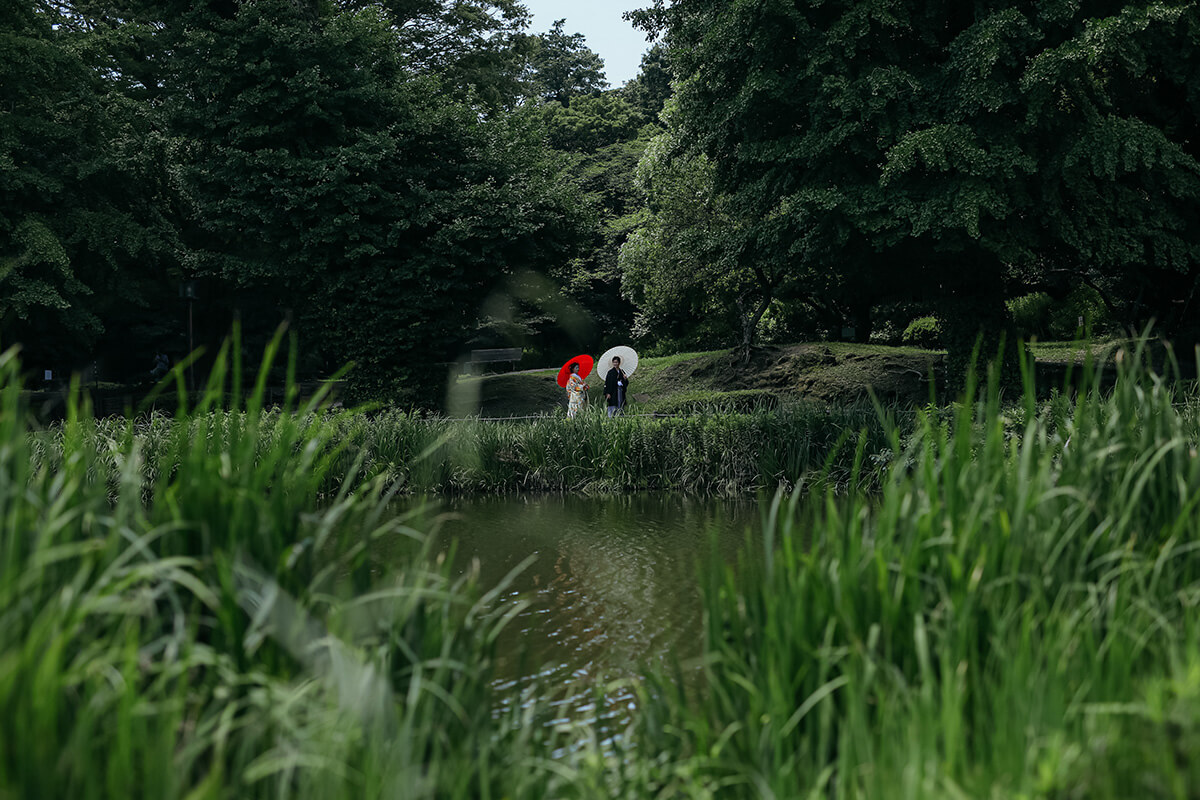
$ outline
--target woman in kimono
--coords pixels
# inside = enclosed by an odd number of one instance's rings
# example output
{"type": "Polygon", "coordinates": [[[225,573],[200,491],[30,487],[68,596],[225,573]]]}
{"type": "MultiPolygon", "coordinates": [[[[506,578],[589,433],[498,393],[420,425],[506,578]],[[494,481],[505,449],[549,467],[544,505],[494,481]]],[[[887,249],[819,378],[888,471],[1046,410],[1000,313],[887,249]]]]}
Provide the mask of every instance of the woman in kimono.
{"type": "Polygon", "coordinates": [[[566,386],[568,401],[567,418],[574,418],[582,407],[588,388],[588,384],[579,374],[580,367],[578,363],[571,363],[570,368],[570,374],[566,386]]]}

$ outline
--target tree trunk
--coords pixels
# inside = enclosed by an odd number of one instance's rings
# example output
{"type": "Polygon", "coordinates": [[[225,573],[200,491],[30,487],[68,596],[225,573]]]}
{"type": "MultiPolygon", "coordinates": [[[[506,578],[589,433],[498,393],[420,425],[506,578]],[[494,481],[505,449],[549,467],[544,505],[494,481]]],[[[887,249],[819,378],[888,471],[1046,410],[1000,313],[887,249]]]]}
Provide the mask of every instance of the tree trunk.
{"type": "Polygon", "coordinates": [[[742,363],[749,363],[752,349],[755,343],[758,325],[769,306],[772,298],[768,293],[756,304],[751,312],[747,312],[747,303],[745,298],[739,298],[737,302],[742,328],[742,339],[739,351],[739,356],[742,363]]]}

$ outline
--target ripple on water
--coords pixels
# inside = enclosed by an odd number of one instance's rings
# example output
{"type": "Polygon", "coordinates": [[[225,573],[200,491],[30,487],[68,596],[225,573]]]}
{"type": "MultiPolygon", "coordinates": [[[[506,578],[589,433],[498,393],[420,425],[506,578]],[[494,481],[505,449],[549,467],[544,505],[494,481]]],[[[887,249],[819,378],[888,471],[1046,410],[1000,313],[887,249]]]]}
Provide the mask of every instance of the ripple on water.
{"type": "Polygon", "coordinates": [[[549,693],[555,724],[626,720],[636,699],[631,688],[618,683],[599,709],[595,688],[637,675],[641,664],[663,664],[699,655],[703,631],[695,566],[712,542],[730,560],[743,542],[747,528],[759,522],[756,503],[656,495],[608,497],[547,496],[457,499],[441,508],[455,513],[439,530],[439,541],[456,540],[455,563],[463,571],[477,563],[483,590],[491,589],[528,556],[536,555],[534,562],[517,576],[504,598],[530,602],[510,623],[499,640],[496,683],[502,711],[521,701],[534,681],[549,693]]]}

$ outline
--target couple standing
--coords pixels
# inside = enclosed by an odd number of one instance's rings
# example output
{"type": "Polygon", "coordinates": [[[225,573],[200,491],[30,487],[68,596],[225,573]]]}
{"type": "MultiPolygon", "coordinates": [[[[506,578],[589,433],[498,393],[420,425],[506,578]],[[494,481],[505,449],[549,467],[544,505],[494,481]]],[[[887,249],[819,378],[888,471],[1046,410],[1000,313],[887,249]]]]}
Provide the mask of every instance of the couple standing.
{"type": "MultiPolygon", "coordinates": [[[[611,366],[605,377],[605,394],[608,417],[612,418],[621,412],[626,400],[629,377],[621,365],[622,361],[620,356],[612,356],[611,366]]],[[[588,388],[586,381],[579,374],[579,363],[572,363],[570,369],[571,374],[566,387],[568,394],[568,418],[574,418],[581,408],[588,388]]]]}

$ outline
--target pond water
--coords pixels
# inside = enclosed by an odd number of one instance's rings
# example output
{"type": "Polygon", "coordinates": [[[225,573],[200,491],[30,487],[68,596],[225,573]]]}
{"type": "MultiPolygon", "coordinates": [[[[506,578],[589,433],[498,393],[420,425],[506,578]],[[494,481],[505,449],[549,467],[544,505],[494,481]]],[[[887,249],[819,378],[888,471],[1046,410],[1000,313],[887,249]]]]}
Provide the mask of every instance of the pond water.
{"type": "Polygon", "coordinates": [[[457,541],[453,565],[461,572],[477,567],[484,591],[496,586],[529,555],[535,557],[506,590],[508,596],[525,598],[530,605],[510,623],[499,644],[497,679],[507,702],[519,702],[520,689],[535,677],[562,694],[553,700],[561,720],[620,716],[621,694],[613,698],[615,709],[595,710],[591,686],[636,674],[641,665],[670,663],[700,655],[703,635],[697,566],[712,546],[732,564],[749,531],[761,525],[756,502],[655,494],[599,497],[571,496],[502,497],[442,500],[435,508],[446,515],[437,534],[439,547],[457,541]]]}

